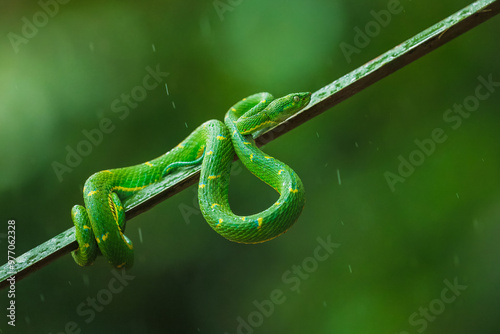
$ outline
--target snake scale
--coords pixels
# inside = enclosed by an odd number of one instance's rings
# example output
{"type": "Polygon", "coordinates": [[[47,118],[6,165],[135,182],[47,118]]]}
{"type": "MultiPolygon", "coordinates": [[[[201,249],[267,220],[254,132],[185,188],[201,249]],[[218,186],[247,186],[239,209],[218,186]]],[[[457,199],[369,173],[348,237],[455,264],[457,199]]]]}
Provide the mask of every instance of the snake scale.
{"type": "Polygon", "coordinates": [[[292,94],[276,99],[269,93],[260,93],[249,96],[232,106],[226,114],[224,123],[218,120],[210,120],[201,125],[172,150],[155,159],[134,166],[101,171],[90,176],[85,183],[83,190],[85,206],[75,205],[72,209],[71,216],[76,229],[76,237],[79,247],[72,255],[77,264],[84,266],[92,264],[98,255],[102,254],[113,266],[131,268],[134,259],[132,242],[124,235],[125,225],[125,216],[122,201],[144,188],[159,181],[178,167],[202,164],[198,192],[199,203],[204,218],[215,231],[229,240],[242,243],[260,243],[274,238],[287,231],[301,214],[304,203],[304,187],[298,175],[284,163],[264,153],[256,145],[252,137],[273,127],[302,109],[309,103],[311,94],[307,92],[292,94]],[[228,192],[230,173],[234,152],[251,172],[277,191],[280,195],[278,200],[267,209],[259,213],[247,216],[238,216],[233,213],[228,203],[228,192]]]}

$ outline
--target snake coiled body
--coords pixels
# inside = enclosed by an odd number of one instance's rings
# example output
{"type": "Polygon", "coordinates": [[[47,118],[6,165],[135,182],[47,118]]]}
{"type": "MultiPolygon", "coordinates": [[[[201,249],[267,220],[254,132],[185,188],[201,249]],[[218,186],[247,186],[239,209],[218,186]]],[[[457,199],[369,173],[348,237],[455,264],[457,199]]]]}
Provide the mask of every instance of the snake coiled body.
{"type": "Polygon", "coordinates": [[[287,231],[299,217],[304,204],[304,187],[298,175],[287,165],[263,152],[256,146],[252,136],[275,126],[307,105],[310,99],[310,93],[295,93],[275,100],[270,93],[258,93],[241,100],[228,111],[225,118],[225,124],[217,120],[210,120],[201,125],[172,150],[157,158],[135,166],[102,171],[94,174],[86,181],[83,191],[85,206],[75,205],[72,210],[72,217],[76,230],[76,238],[80,247],[71,254],[76,262],[82,266],[92,264],[99,253],[105,256],[114,267],[131,267],[133,263],[133,244],[124,234],[125,226],[125,215],[121,202],[143,188],[159,181],[175,169],[190,165],[202,163],[198,192],[200,208],[206,220],[215,231],[231,241],[246,243],[257,243],[267,241],[287,231]],[[279,199],[267,209],[254,215],[240,216],[234,214],[229,205],[228,194],[230,171],[235,152],[244,164],[250,171],[277,191],[280,195],[279,199]]]}

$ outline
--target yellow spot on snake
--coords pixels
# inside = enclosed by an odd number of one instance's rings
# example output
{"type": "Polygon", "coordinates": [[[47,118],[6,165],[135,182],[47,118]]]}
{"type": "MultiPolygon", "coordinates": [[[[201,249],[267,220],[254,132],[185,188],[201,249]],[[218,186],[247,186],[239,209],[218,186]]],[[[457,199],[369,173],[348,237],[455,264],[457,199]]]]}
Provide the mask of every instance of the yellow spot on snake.
{"type": "Polygon", "coordinates": [[[222,177],[220,176],[222,175],[212,175],[208,176],[208,179],[211,180],[218,178],[222,177]]]}
{"type": "Polygon", "coordinates": [[[86,243],[82,246],[86,248],[90,247],[89,243],[86,243]]]}
{"type": "Polygon", "coordinates": [[[90,197],[91,196],[96,193],[98,193],[98,191],[91,191],[86,195],[90,197]]]}
{"type": "Polygon", "coordinates": [[[144,165],[147,165],[151,167],[153,167],[153,166],[149,161],[144,163],[146,164],[144,165]]]}
{"type": "Polygon", "coordinates": [[[96,238],[97,243],[99,244],[100,243],[100,239],[98,238],[96,238]]]}
{"type": "Polygon", "coordinates": [[[223,221],[223,220],[221,217],[216,225],[216,228],[220,227],[219,226],[223,221]]]}
{"type": "Polygon", "coordinates": [[[181,143],[176,146],[179,148],[184,148],[185,146],[181,143]]]}
{"type": "Polygon", "coordinates": [[[265,156],[266,159],[271,159],[273,158],[269,156],[265,156]]]}
{"type": "Polygon", "coordinates": [[[281,205],[281,203],[277,201],[275,204],[277,206],[281,205]]]}
{"type": "Polygon", "coordinates": [[[250,160],[253,161],[254,154],[251,154],[250,156],[250,160]]]}
{"type": "Polygon", "coordinates": [[[242,143],[246,144],[244,145],[250,145],[251,143],[246,141],[242,143]]]}
{"type": "Polygon", "coordinates": [[[236,109],[235,108],[231,108],[232,111],[236,111],[236,109]]]}
{"type": "Polygon", "coordinates": [[[111,173],[112,175],[113,172],[109,170],[103,170],[105,171],[101,171],[104,172],[111,173]]]}
{"type": "Polygon", "coordinates": [[[143,186],[130,188],[126,187],[118,186],[113,187],[112,190],[131,191],[130,192],[141,190],[148,186],[146,185],[143,186]]]}
{"type": "Polygon", "coordinates": [[[199,188],[203,188],[207,185],[205,184],[201,184],[200,183],[199,188]]]}
{"type": "Polygon", "coordinates": [[[207,152],[207,156],[210,155],[214,154],[213,153],[212,149],[211,151],[207,152]]]}
{"type": "Polygon", "coordinates": [[[244,221],[246,220],[246,217],[244,216],[240,218],[244,221]]]}
{"type": "Polygon", "coordinates": [[[228,139],[226,137],[219,135],[217,137],[218,140],[223,140],[228,139]]]}
{"type": "Polygon", "coordinates": [[[260,229],[262,225],[263,221],[263,218],[261,217],[257,219],[258,223],[258,227],[256,228],[260,229]]]}
{"type": "Polygon", "coordinates": [[[86,225],[84,225],[83,228],[85,230],[90,230],[90,227],[86,225]]]}
{"type": "Polygon", "coordinates": [[[125,262],[120,264],[116,267],[119,268],[123,267],[126,263],[125,262]]]}
{"type": "Polygon", "coordinates": [[[197,159],[201,157],[204,152],[205,148],[205,147],[203,144],[198,151],[197,154],[197,159]]]}
{"type": "Polygon", "coordinates": [[[283,174],[281,173],[285,171],[284,169],[281,169],[278,173],[279,175],[283,174]]]}
{"type": "Polygon", "coordinates": [[[262,100],[261,103],[265,103],[266,101],[267,100],[262,100]]]}
{"type": "Polygon", "coordinates": [[[242,101],[246,101],[246,98],[243,98],[242,101]]]}
{"type": "Polygon", "coordinates": [[[219,204],[215,203],[214,202],[211,206],[212,209],[216,207],[217,206],[219,206],[219,204]]]}
{"type": "Polygon", "coordinates": [[[289,191],[293,193],[298,193],[298,189],[292,189],[290,186],[289,191]]]}
{"type": "Polygon", "coordinates": [[[252,132],[259,127],[264,126],[270,123],[270,124],[274,125],[278,124],[274,121],[269,120],[267,121],[262,123],[246,131],[246,132],[250,133],[252,132]]]}
{"type": "Polygon", "coordinates": [[[106,241],[109,236],[109,232],[108,232],[102,236],[102,241],[106,241]]]}
{"type": "Polygon", "coordinates": [[[122,239],[129,249],[133,250],[133,246],[128,239],[128,237],[127,239],[121,231],[120,230],[120,235],[122,239]]]}

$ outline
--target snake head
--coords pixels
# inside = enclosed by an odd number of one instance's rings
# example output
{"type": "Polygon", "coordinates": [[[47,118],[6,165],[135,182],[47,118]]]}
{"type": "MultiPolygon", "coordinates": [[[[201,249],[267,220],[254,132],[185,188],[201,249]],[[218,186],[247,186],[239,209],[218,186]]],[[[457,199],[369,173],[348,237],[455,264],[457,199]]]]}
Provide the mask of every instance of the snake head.
{"type": "MultiPolygon", "coordinates": [[[[311,96],[311,92],[303,92],[301,93],[293,93],[272,101],[266,108],[255,114],[247,118],[243,116],[244,120],[238,122],[238,131],[245,136],[250,134],[255,138],[295,114],[302,109],[309,103],[311,96]]],[[[266,101],[260,101],[261,104],[266,101]]]]}
{"type": "Polygon", "coordinates": [[[310,102],[311,94],[310,92],[303,92],[297,93],[290,94],[275,100],[269,104],[270,105],[266,108],[268,111],[268,118],[274,122],[279,123],[285,120],[293,115],[302,109],[310,102]]]}

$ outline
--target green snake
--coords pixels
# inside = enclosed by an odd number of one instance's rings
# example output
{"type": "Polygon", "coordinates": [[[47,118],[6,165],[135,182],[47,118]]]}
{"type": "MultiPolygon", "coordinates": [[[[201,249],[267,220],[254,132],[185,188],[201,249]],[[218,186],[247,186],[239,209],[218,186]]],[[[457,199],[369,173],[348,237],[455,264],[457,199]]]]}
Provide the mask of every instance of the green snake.
{"type": "Polygon", "coordinates": [[[253,137],[273,127],[302,109],[309,103],[311,94],[307,92],[290,94],[276,100],[270,93],[258,93],[243,99],[230,108],[225,117],[225,123],[218,120],[210,120],[201,125],[172,150],[157,158],[135,166],[101,171],[90,176],[85,183],[83,190],[85,206],[75,205],[71,212],[79,248],[71,253],[77,264],[84,266],[92,264],[97,256],[102,254],[113,266],[131,268],[134,259],[132,242],[124,235],[125,225],[125,213],[121,202],[143,188],[159,181],[174,170],[186,166],[201,164],[201,171],[198,189],[198,195],[201,212],[208,223],[217,233],[232,241],[243,243],[260,243],[274,238],[287,231],[299,217],[304,205],[304,187],[298,175],[287,165],[261,151],[256,145],[253,137]],[[267,209],[259,213],[247,216],[238,216],[233,213],[228,203],[228,192],[230,171],[234,156],[234,151],[251,172],[277,191],[280,195],[278,200],[267,209]]]}

